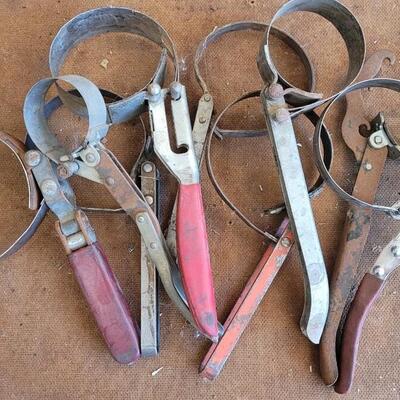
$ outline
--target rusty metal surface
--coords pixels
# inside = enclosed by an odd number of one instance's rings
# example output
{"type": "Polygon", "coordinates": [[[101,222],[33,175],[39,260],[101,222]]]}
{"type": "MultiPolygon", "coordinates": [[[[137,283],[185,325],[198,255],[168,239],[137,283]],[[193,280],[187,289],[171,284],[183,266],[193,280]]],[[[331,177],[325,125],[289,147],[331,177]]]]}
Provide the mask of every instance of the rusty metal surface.
{"type": "MultiPolygon", "coordinates": [[[[355,284],[355,279],[370,230],[372,210],[351,206],[347,212],[336,260],[330,280],[330,302],[328,320],[321,340],[320,351],[320,361],[321,375],[326,385],[334,385],[339,375],[337,350],[341,345],[339,327],[347,301],[355,284]]],[[[346,96],[347,111],[342,124],[342,135],[346,144],[353,153],[355,158],[359,165],[359,169],[353,189],[353,195],[369,203],[374,202],[388,153],[387,148],[378,150],[368,146],[368,137],[361,136],[360,127],[365,126],[367,130],[376,128],[366,118],[362,100],[360,92],[354,92],[346,96]]],[[[360,73],[360,79],[369,79],[375,77],[379,72],[383,62],[387,58],[393,63],[394,55],[387,51],[380,51],[368,58],[360,73]]]]}
{"type": "MultiPolygon", "coordinates": [[[[268,295],[268,302],[262,303],[220,377],[212,384],[206,383],[196,374],[199,363],[208,348],[207,341],[195,336],[163,291],[161,299],[163,350],[160,357],[143,361],[134,368],[121,368],[111,362],[100,337],[93,334],[94,325],[65,262],[57,240],[48,240],[54,233],[53,218],[47,218],[25,249],[1,264],[1,397],[33,400],[47,398],[72,400],[78,398],[124,399],[136,396],[146,399],[212,398],[225,399],[240,398],[337,399],[337,395],[323,385],[318,372],[318,350],[310,346],[298,331],[297,322],[301,313],[302,289],[296,249],[292,250],[268,295]]],[[[19,110],[27,91],[34,81],[49,74],[46,62],[49,45],[55,33],[66,20],[90,8],[112,5],[136,8],[159,20],[176,42],[180,55],[182,78],[188,90],[192,119],[201,93],[192,72],[195,45],[216,26],[243,19],[267,22],[282,2],[273,0],[269,2],[240,0],[192,1],[171,0],[167,5],[158,1],[121,0],[74,2],[6,1],[0,4],[2,44],[0,70],[3,99],[1,110],[2,128],[23,140],[24,129],[19,110]]],[[[231,198],[262,228],[274,231],[281,218],[261,216],[263,209],[282,200],[269,146],[257,137],[245,144],[235,139],[214,144],[214,161],[219,180],[231,198]],[[261,156],[269,174],[257,163],[261,156]],[[233,172],[228,176],[220,172],[224,167],[233,172]],[[237,196],[243,186],[247,192],[237,196]]],[[[210,244],[216,272],[215,280],[220,319],[225,319],[266,248],[257,234],[241,224],[237,217],[220,202],[203,169],[207,217],[210,224],[210,244]]],[[[347,399],[397,400],[399,390],[398,323],[393,317],[399,302],[398,291],[399,277],[396,273],[369,318],[362,338],[366,351],[361,351],[354,389],[347,399]],[[383,372],[371,367],[371,359],[383,372]]],[[[146,74],[158,60],[159,50],[142,41],[110,34],[100,40],[84,43],[69,56],[64,70],[90,76],[99,86],[112,87],[120,94],[131,93],[151,77],[146,74]],[[110,61],[106,70],[98,64],[105,58],[110,61]]],[[[215,44],[207,55],[205,75],[215,98],[216,113],[244,91],[259,89],[260,82],[254,62],[261,34],[242,32],[215,44]]],[[[138,317],[140,292],[138,267],[140,236],[126,214],[94,216],[90,218],[115,270],[133,313],[138,317]]],[[[316,91],[330,92],[342,83],[342,66],[346,64],[346,52],[330,28],[317,18],[291,21],[289,17],[281,26],[305,45],[318,69],[316,91]]],[[[398,2],[368,2],[345,0],[344,4],[358,17],[365,31],[369,54],[383,47],[398,49],[398,2]]],[[[333,266],[347,205],[327,189],[313,201],[318,228],[329,268],[333,266]]],[[[24,205],[0,220],[2,237],[8,233],[5,222],[16,228],[27,213],[23,180],[15,175],[17,168],[2,151],[1,200],[5,206],[18,205],[17,199],[4,197],[12,191],[24,205]]],[[[129,171],[134,157],[140,150],[141,127],[137,125],[113,128],[107,144],[129,171]]],[[[344,114],[341,106],[327,121],[335,146],[333,172],[341,184],[349,189],[353,162],[340,137],[340,127],[336,123],[344,114]]],[[[73,178],[79,204],[111,208],[117,206],[103,186],[73,178]]],[[[257,128],[263,124],[258,105],[250,101],[233,110],[220,127],[257,128]]],[[[166,179],[161,191],[163,225],[165,229],[176,189],[173,180],[161,166],[161,172],[166,179]]],[[[298,137],[307,174],[310,181],[318,174],[309,161],[311,157],[308,135],[312,130],[304,121],[305,133],[300,128],[298,137]]],[[[379,245],[379,233],[388,230],[387,217],[370,236],[365,253],[365,264],[379,245]]],[[[81,126],[62,111],[62,119],[53,121],[53,126],[71,135],[81,126]]],[[[396,186],[397,179],[390,165],[380,190],[382,196],[396,186]]],[[[383,107],[397,124],[398,100],[394,95],[390,100],[382,98],[383,107]]],[[[400,72],[400,63],[383,68],[382,75],[397,77],[400,72]]],[[[303,81],[303,71],[293,71],[293,82],[303,81]]],[[[287,57],[285,48],[277,43],[276,54],[287,57]]],[[[375,91],[362,93],[368,100],[375,91]]]]}
{"type": "Polygon", "coordinates": [[[248,326],[253,316],[269,289],[279,271],[284,263],[293,243],[293,234],[288,226],[289,222],[286,217],[282,223],[277,233],[279,240],[277,244],[270,244],[258,264],[245,286],[237,301],[231,311],[224,324],[224,332],[218,343],[212,345],[202,361],[200,367],[200,375],[209,380],[213,380],[218,377],[229,357],[235,348],[240,338],[245,330],[248,326]]]}

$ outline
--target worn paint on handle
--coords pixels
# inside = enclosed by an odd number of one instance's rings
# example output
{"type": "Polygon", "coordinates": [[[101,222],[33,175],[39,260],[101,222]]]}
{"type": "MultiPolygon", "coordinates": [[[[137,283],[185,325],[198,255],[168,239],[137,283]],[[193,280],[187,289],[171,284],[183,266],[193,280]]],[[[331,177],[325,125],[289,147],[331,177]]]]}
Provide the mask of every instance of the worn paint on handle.
{"type": "Polygon", "coordinates": [[[179,186],[177,213],[177,233],[176,231],[178,259],[179,265],[182,275],[184,288],[186,293],[190,310],[197,325],[199,330],[213,341],[218,341],[218,333],[216,307],[208,243],[206,226],[200,184],[181,185],[179,186]]]}

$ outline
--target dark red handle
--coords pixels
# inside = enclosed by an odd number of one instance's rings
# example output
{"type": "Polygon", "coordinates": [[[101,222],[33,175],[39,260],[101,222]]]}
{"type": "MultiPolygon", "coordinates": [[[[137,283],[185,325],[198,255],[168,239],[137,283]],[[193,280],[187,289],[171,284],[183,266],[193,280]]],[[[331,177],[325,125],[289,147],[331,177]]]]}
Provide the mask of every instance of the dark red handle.
{"type": "Polygon", "coordinates": [[[204,212],[200,184],[191,184],[189,185],[180,185],[179,189],[177,211],[176,232],[177,250],[179,266],[182,274],[182,279],[190,310],[199,329],[202,333],[214,341],[218,341],[218,333],[217,318],[213,283],[204,212]]]}
{"type": "Polygon", "coordinates": [[[112,355],[118,363],[127,364],[132,363],[140,357],[140,349],[138,332],[129,312],[127,304],[115,276],[112,271],[109,265],[106,257],[98,243],[94,243],[71,253],[69,257],[70,262],[83,293],[96,320],[98,326],[103,336],[112,355]]]}
{"type": "Polygon", "coordinates": [[[341,350],[340,367],[339,378],[335,387],[336,392],[342,394],[347,393],[351,388],[354,376],[359,344],[361,337],[362,329],[368,313],[375,301],[379,296],[384,285],[384,281],[370,274],[366,274],[362,280],[352,304],[346,320],[343,332],[341,350]]]}

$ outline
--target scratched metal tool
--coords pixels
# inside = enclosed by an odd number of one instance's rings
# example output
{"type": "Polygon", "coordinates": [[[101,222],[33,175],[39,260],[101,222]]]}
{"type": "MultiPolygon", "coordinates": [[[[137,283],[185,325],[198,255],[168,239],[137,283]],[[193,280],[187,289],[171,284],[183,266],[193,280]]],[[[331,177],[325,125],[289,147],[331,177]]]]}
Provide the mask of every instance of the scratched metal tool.
{"type": "Polygon", "coordinates": [[[347,48],[349,59],[349,66],[346,85],[352,83],[356,78],[362,66],[365,55],[365,43],[362,30],[357,20],[349,10],[339,2],[334,0],[319,0],[315,1],[291,0],[282,6],[273,17],[262,42],[258,60],[259,71],[266,85],[261,92],[261,101],[263,105],[267,125],[272,143],[284,198],[291,225],[294,232],[299,251],[304,274],[305,298],[303,313],[300,324],[303,333],[312,343],[319,344],[327,317],[329,305],[329,291],[327,274],[305,180],[291,118],[303,114],[327,102],[320,94],[306,92],[290,85],[285,90],[278,82],[278,73],[271,56],[269,42],[271,27],[279,18],[300,11],[305,11],[317,14],[331,22],[341,35],[347,48]],[[289,104],[298,106],[289,108],[289,104]]]}
{"type": "MultiPolygon", "coordinates": [[[[337,349],[340,341],[338,329],[346,303],[351,291],[363,251],[369,234],[372,210],[350,206],[346,218],[338,253],[331,277],[330,306],[329,314],[320,345],[320,359],[321,375],[326,385],[333,385],[338,379],[337,349]]],[[[352,193],[365,201],[374,201],[387,156],[387,148],[377,149],[368,145],[368,136],[384,128],[380,115],[373,123],[367,120],[362,97],[360,92],[353,92],[346,96],[347,111],[342,124],[342,137],[346,144],[353,153],[356,161],[360,168],[352,193]],[[361,135],[359,131],[362,126],[369,131],[369,135],[361,135]]],[[[395,59],[393,53],[383,50],[375,53],[366,60],[358,79],[363,80],[373,78],[378,74],[384,60],[388,58],[393,65],[395,59]]]]}
{"type": "MultiPolygon", "coordinates": [[[[220,197],[239,217],[242,221],[265,239],[271,241],[224,323],[223,332],[218,343],[211,345],[200,366],[200,373],[202,377],[212,380],[218,377],[259,305],[269,289],[285,260],[294,242],[288,219],[284,217],[277,232],[272,234],[256,226],[226,195],[216,179],[211,162],[211,142],[213,135],[221,140],[227,140],[232,137],[239,138],[250,138],[268,135],[267,129],[223,129],[219,127],[219,123],[226,112],[236,104],[249,98],[254,97],[259,98],[261,92],[250,92],[229,104],[215,119],[209,134],[205,141],[201,159],[206,158],[210,179],[220,197]]],[[[197,49],[195,59],[195,71],[196,77],[203,91],[203,96],[207,94],[211,97],[211,93],[202,73],[201,62],[209,46],[222,36],[234,32],[251,30],[264,32],[268,25],[250,21],[238,21],[215,29],[200,43],[197,49]]],[[[304,65],[308,82],[308,90],[313,90],[315,83],[313,67],[304,49],[289,34],[273,28],[272,33],[289,46],[297,55],[304,65]]],[[[322,137],[324,152],[324,161],[329,170],[332,160],[332,145],[328,131],[322,137]]],[[[310,198],[321,192],[323,179],[319,177],[309,191],[310,198]]],[[[278,213],[285,210],[285,205],[278,205],[270,208],[269,213],[278,213]]],[[[306,115],[314,125],[318,121],[318,116],[312,112],[306,115]]],[[[289,84],[283,79],[279,78],[285,86],[289,84]]]]}

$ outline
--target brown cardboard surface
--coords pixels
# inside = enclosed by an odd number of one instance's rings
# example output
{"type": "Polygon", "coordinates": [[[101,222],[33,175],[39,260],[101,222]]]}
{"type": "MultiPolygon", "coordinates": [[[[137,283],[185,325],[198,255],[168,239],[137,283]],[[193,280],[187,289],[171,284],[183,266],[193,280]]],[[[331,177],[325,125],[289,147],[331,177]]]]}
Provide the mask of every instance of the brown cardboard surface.
{"type": "MultiPolygon", "coordinates": [[[[298,327],[303,301],[303,286],[297,249],[292,252],[218,380],[213,383],[203,382],[196,371],[209,345],[187,325],[164,294],[161,299],[161,353],[158,358],[140,361],[132,367],[120,367],[110,357],[78,288],[54,229],[54,216],[48,215],[32,240],[14,256],[0,263],[0,399],[262,399],[335,399],[339,396],[324,386],[318,374],[318,349],[303,337],[298,327]],[[151,373],[163,367],[156,376],[151,373]]],[[[177,44],[184,83],[187,87],[192,116],[201,93],[193,74],[193,55],[200,40],[216,26],[243,19],[267,22],[282,2],[274,0],[160,1],[96,0],[76,1],[2,0],[0,4],[0,85],[1,89],[0,128],[22,139],[25,133],[21,109],[25,95],[34,82],[49,75],[47,60],[50,43],[60,26],[81,11],[105,5],[125,6],[145,12],[163,25],[177,44]]],[[[246,227],[219,199],[210,184],[203,167],[204,194],[219,316],[224,320],[266,247],[261,238],[246,227]]],[[[218,177],[229,195],[262,229],[273,229],[279,220],[266,217],[262,211],[281,199],[277,175],[268,138],[234,140],[213,144],[213,158],[218,177]]],[[[399,399],[400,391],[399,274],[393,276],[365,326],[355,384],[348,399],[399,399]]],[[[158,48],[145,41],[122,33],[89,40],[74,51],[68,59],[63,72],[84,74],[100,86],[124,95],[139,89],[150,77],[157,60],[158,48]],[[110,60],[106,70],[99,65],[104,58],[110,60]]],[[[205,76],[215,98],[217,111],[244,91],[258,89],[262,84],[255,64],[261,33],[238,33],[227,36],[210,48],[206,58],[205,76]]],[[[344,80],[347,61],[344,46],[332,27],[320,18],[303,14],[278,23],[296,36],[310,54],[317,68],[317,89],[327,94],[337,90],[344,80]]],[[[139,237],[132,222],[124,215],[89,215],[135,315],[139,316],[139,237]]],[[[400,1],[345,0],[345,4],[355,13],[365,31],[368,55],[381,48],[391,49],[398,57],[400,1]]],[[[24,181],[16,160],[0,147],[0,245],[4,246],[12,235],[16,236],[31,214],[27,211],[24,181]]],[[[329,189],[312,202],[328,269],[333,266],[346,206],[329,189]]],[[[340,183],[350,190],[355,168],[351,155],[340,139],[340,123],[345,106],[339,105],[329,118],[329,127],[334,137],[336,158],[333,171],[340,183]]],[[[131,167],[139,150],[141,137],[140,125],[112,127],[108,143],[127,168],[131,167]]],[[[380,248],[400,226],[388,218],[377,214],[361,268],[367,270],[380,248]]],[[[259,127],[264,124],[258,101],[250,101],[232,110],[224,120],[224,126],[259,127]]],[[[115,206],[102,187],[74,178],[78,200],[81,205],[115,206]]],[[[383,108],[396,135],[399,99],[385,93],[379,102],[372,97],[377,91],[365,93],[370,117],[383,108]]],[[[301,153],[308,181],[316,174],[311,158],[312,127],[300,119],[296,123],[301,153]]],[[[388,162],[378,198],[383,203],[389,204],[398,198],[397,162],[388,162]]],[[[305,84],[301,69],[283,46],[274,40],[274,52],[283,71],[298,84],[305,84]]],[[[175,182],[162,167],[163,222],[165,226],[173,201],[175,182]]],[[[69,134],[76,132],[76,121],[61,110],[53,117],[54,128],[69,134]]],[[[382,76],[399,77],[399,61],[392,67],[384,66],[382,76]]]]}

